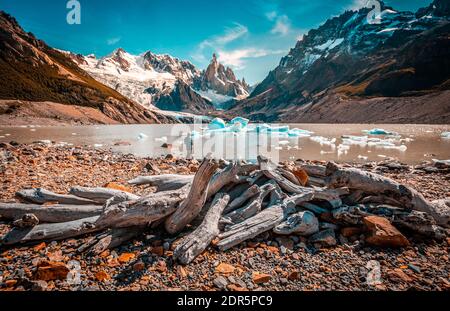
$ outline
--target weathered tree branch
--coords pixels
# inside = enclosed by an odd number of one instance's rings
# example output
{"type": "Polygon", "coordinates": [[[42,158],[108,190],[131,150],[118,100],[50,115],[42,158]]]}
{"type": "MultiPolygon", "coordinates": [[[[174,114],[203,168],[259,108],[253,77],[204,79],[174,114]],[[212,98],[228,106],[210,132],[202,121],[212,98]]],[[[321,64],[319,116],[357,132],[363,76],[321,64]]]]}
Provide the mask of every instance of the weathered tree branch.
{"type": "Polygon", "coordinates": [[[212,204],[201,225],[193,232],[184,238],[174,251],[174,258],[181,262],[183,264],[188,264],[191,262],[208,247],[212,240],[218,236],[220,232],[219,229],[219,220],[225,207],[228,203],[230,198],[225,194],[220,193],[215,196],[212,204]]]}

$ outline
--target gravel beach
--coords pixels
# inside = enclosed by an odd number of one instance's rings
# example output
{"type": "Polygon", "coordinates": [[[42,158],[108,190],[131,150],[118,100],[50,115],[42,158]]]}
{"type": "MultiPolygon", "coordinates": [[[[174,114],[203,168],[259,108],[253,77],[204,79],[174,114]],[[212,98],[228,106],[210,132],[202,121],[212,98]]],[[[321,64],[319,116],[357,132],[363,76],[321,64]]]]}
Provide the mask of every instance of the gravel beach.
{"type": "MultiPolygon", "coordinates": [[[[402,249],[380,249],[367,246],[362,235],[328,249],[317,249],[307,243],[306,239],[296,236],[281,237],[271,233],[264,234],[226,252],[220,252],[210,247],[191,264],[187,266],[178,265],[172,258],[176,238],[155,227],[120,247],[93,257],[77,251],[90,237],[11,248],[0,246],[0,290],[67,291],[71,290],[132,291],[167,290],[225,290],[236,291],[259,290],[318,291],[327,290],[426,290],[439,290],[446,291],[450,290],[449,235],[442,241],[432,241],[409,235],[410,246],[402,249]],[[36,277],[36,271],[42,261],[61,264],[54,271],[69,269],[80,279],[56,280],[36,277]],[[381,277],[377,283],[367,282],[368,276],[374,272],[374,266],[380,268],[381,277]]],[[[95,149],[84,146],[55,145],[47,142],[24,145],[13,143],[0,145],[0,202],[15,202],[15,192],[23,189],[40,187],[59,193],[65,193],[73,186],[120,188],[141,195],[153,192],[154,188],[128,186],[127,181],[140,175],[177,174],[195,174],[200,163],[195,160],[177,159],[170,155],[165,158],[153,159],[115,153],[105,149],[95,149]]],[[[384,161],[383,163],[345,164],[376,172],[413,187],[430,200],[450,197],[450,172],[448,168],[435,168],[431,162],[415,167],[384,161]]],[[[11,222],[0,219],[0,237],[11,229],[11,222]]]]}

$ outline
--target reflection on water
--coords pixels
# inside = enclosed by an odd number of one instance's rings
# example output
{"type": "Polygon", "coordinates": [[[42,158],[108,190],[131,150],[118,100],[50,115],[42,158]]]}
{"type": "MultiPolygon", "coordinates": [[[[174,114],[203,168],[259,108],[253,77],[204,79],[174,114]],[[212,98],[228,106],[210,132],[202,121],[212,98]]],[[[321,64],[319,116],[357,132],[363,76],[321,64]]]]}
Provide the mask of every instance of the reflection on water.
{"type": "Polygon", "coordinates": [[[18,141],[24,144],[40,140],[48,140],[78,145],[87,145],[99,148],[111,148],[116,151],[142,156],[157,157],[171,153],[178,156],[193,154],[197,159],[210,152],[218,157],[230,159],[234,158],[255,159],[258,154],[264,154],[281,161],[298,159],[346,161],[362,162],[369,161],[379,161],[391,157],[406,163],[415,164],[424,160],[439,159],[450,159],[450,138],[441,137],[442,133],[450,131],[450,125],[371,125],[291,124],[290,129],[298,128],[313,132],[310,136],[301,135],[292,137],[288,135],[273,133],[269,135],[250,131],[242,134],[228,133],[211,133],[203,135],[201,130],[188,125],[119,125],[97,126],[35,127],[0,127],[0,142],[18,141]],[[375,128],[379,128],[396,134],[388,136],[382,135],[371,135],[366,131],[375,128]],[[162,148],[163,144],[170,148],[162,148]]]}

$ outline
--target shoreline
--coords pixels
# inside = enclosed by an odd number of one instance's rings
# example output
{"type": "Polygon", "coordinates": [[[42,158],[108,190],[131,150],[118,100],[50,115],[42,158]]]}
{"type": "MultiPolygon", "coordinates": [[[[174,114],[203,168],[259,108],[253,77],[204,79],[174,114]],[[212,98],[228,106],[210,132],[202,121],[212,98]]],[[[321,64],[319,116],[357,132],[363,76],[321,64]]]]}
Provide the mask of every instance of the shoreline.
{"type": "MultiPolygon", "coordinates": [[[[431,241],[411,237],[411,246],[399,250],[379,249],[367,246],[357,237],[355,241],[329,249],[313,249],[300,237],[282,238],[271,233],[256,238],[226,252],[219,252],[210,247],[189,266],[180,266],[173,261],[172,254],[175,238],[158,229],[150,229],[129,243],[95,257],[87,257],[78,253],[77,248],[88,240],[89,236],[65,241],[14,248],[0,247],[0,290],[40,290],[70,290],[218,290],[224,283],[227,290],[400,290],[414,289],[431,290],[448,290],[450,286],[448,281],[449,269],[448,263],[449,238],[441,242],[431,241]],[[83,271],[82,283],[75,286],[62,281],[50,281],[38,284],[29,281],[38,260],[44,259],[66,263],[72,260],[80,261],[83,271]],[[367,264],[371,259],[380,262],[383,282],[375,287],[366,284],[367,264]],[[271,281],[256,285],[252,276],[254,272],[270,272],[271,281]],[[231,264],[233,272],[225,273],[220,269],[231,264]],[[133,254],[132,259],[126,260],[124,254],[133,254]]],[[[173,155],[158,159],[143,158],[106,150],[81,147],[58,147],[42,144],[32,144],[12,146],[3,143],[0,147],[2,188],[0,202],[15,202],[15,192],[21,189],[42,187],[55,192],[64,193],[73,185],[100,187],[112,183],[138,195],[152,193],[152,189],[141,186],[131,187],[125,182],[140,175],[178,174],[191,175],[197,171],[199,164],[197,160],[176,159],[173,155]]],[[[420,169],[410,166],[388,165],[380,162],[371,166],[352,163],[343,164],[369,171],[375,171],[414,188],[430,200],[450,197],[450,181],[448,168],[420,169]]],[[[0,220],[0,235],[5,234],[11,227],[11,221],[0,220]]]]}

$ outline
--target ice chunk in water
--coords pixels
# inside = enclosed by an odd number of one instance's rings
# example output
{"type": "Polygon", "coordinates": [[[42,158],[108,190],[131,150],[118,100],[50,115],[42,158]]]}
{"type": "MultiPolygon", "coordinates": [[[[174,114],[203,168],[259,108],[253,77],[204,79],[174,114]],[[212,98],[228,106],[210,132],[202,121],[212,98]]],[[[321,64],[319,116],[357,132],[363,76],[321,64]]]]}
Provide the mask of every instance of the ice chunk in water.
{"type": "Polygon", "coordinates": [[[370,135],[397,135],[397,133],[388,131],[383,129],[375,128],[376,129],[368,130],[362,131],[370,135]]]}
{"type": "Polygon", "coordinates": [[[324,145],[335,146],[336,140],[337,142],[336,138],[330,139],[325,137],[319,136],[312,136],[314,137],[310,137],[310,141],[311,140],[318,143],[322,146],[324,145]]]}
{"type": "Polygon", "coordinates": [[[293,137],[309,137],[314,133],[306,130],[295,128],[294,129],[290,129],[288,132],[288,136],[293,137]]]}
{"type": "Polygon", "coordinates": [[[243,125],[245,124],[238,122],[233,123],[231,126],[230,126],[226,128],[228,131],[235,132],[239,132],[243,130],[246,126],[247,125],[243,125]]]}
{"type": "Polygon", "coordinates": [[[145,134],[141,133],[138,135],[138,139],[141,140],[143,140],[149,137],[145,134]]]}
{"type": "Polygon", "coordinates": [[[237,117],[235,118],[230,121],[230,125],[235,125],[233,124],[239,123],[243,126],[241,127],[247,127],[249,123],[250,120],[247,119],[242,117],[237,117]]]}
{"type": "Polygon", "coordinates": [[[219,118],[215,118],[209,123],[208,128],[209,129],[211,130],[224,129],[227,127],[225,121],[223,119],[219,118]]]}
{"type": "Polygon", "coordinates": [[[168,139],[166,136],[164,136],[160,138],[155,138],[155,140],[156,142],[167,143],[168,139]]]}
{"type": "Polygon", "coordinates": [[[267,132],[273,132],[284,133],[288,133],[289,131],[289,126],[270,127],[269,125],[269,128],[266,129],[267,132]]]}

